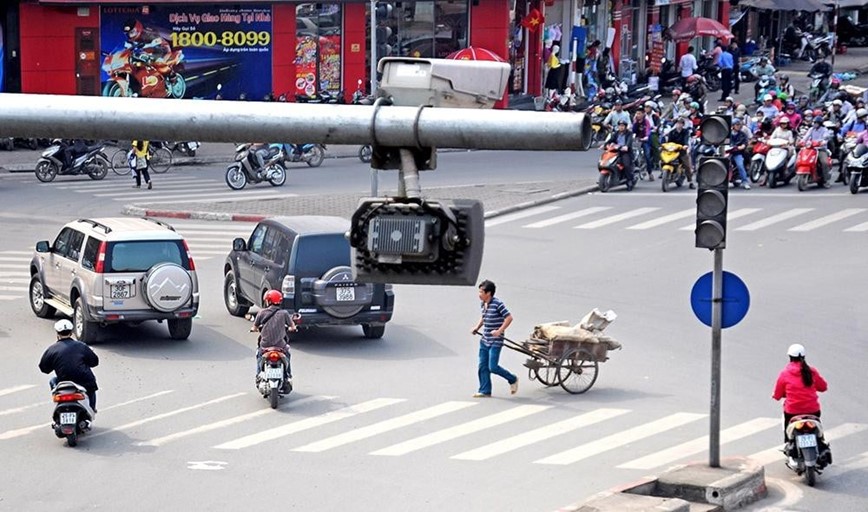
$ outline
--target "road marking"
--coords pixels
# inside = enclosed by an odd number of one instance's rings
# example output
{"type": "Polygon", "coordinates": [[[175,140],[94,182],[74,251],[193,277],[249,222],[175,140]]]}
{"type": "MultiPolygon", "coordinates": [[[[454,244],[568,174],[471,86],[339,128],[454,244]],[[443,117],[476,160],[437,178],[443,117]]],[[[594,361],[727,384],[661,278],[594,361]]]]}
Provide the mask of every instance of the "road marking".
{"type": "MultiPolygon", "coordinates": [[[[727,217],[727,221],[729,221],[749,215],[758,212],[762,210],[761,208],[743,208],[728,213],[727,217]]],[[[688,231],[692,231],[696,229],[696,224],[694,223],[683,227],[679,230],[688,231]]]]}
{"type": "Polygon", "coordinates": [[[33,255],[33,251],[27,251],[7,250],[3,250],[5,251],[0,251],[0,254],[16,255],[31,256],[33,255]]]}
{"type": "Polygon", "coordinates": [[[786,211],[738,228],[735,230],[740,231],[755,231],[769,226],[795,217],[813,211],[813,208],[795,208],[786,211]]]}
{"type": "Polygon", "coordinates": [[[32,258],[28,257],[14,256],[7,256],[0,253],[0,261],[19,262],[26,265],[30,262],[32,258]]]}
{"type": "Polygon", "coordinates": [[[864,208],[848,208],[840,211],[789,229],[788,231],[805,232],[839,221],[866,211],[864,208]]]}
{"type": "Polygon", "coordinates": [[[8,388],[0,389],[0,396],[4,396],[10,394],[22,391],[36,387],[35,385],[19,385],[8,388]]]}
{"type": "Polygon", "coordinates": [[[299,432],[348,418],[353,416],[403,402],[406,399],[379,398],[333,411],[320,415],[308,418],[250,435],[215,446],[218,449],[231,449],[235,450],[252,446],[283,437],[299,432]]]}
{"type": "MultiPolygon", "coordinates": [[[[825,437],[831,442],[844,437],[862,432],[868,429],[868,424],[852,423],[846,423],[830,429],[825,429],[825,437]]],[[[771,448],[753,454],[748,456],[762,466],[777,461],[783,461],[785,457],[781,450],[780,444],[775,447],[771,448]]],[[[778,422],[782,427],[782,420],[778,422]]]]}
{"type": "Polygon", "coordinates": [[[360,428],[299,447],[293,450],[303,452],[320,452],[401,428],[469,407],[478,404],[474,402],[450,401],[441,404],[360,428]]]}
{"type": "Polygon", "coordinates": [[[541,207],[532,208],[522,211],[510,214],[503,215],[490,220],[485,220],[485,227],[491,227],[528,217],[538,215],[560,209],[560,206],[539,206],[541,207]]]}
{"type": "Polygon", "coordinates": [[[8,415],[17,413],[37,407],[45,405],[45,401],[37,403],[19,407],[0,411],[0,416],[8,415]]]}
{"type": "MultiPolygon", "coordinates": [[[[709,436],[706,435],[692,440],[625,463],[618,466],[619,468],[648,470],[659,467],[702,452],[708,448],[709,436]]],[[[720,443],[722,444],[737,440],[781,424],[781,420],[777,418],[756,418],[721,431],[720,436],[720,443]]]]}
{"type": "Polygon", "coordinates": [[[623,213],[588,223],[577,226],[575,226],[575,229],[593,229],[611,224],[650,213],[660,209],[656,207],[643,207],[623,213]]]}
{"type": "MultiPolygon", "coordinates": [[[[155,204],[180,203],[196,203],[217,202],[221,199],[230,198],[233,200],[242,199],[258,199],[256,200],[296,197],[299,194],[289,193],[271,193],[239,192],[228,192],[209,198],[203,198],[189,199],[187,195],[177,196],[173,199],[168,199],[162,200],[165,196],[160,195],[161,200],[153,200],[143,197],[143,200],[133,204],[147,206],[155,204]]],[[[126,201],[126,199],[112,199],[116,201],[126,201]]]]}
{"type": "Polygon", "coordinates": [[[541,228],[572,220],[604,211],[611,209],[611,207],[591,207],[578,211],[558,216],[548,219],[525,225],[524,228],[541,228]]]}
{"type": "MultiPolygon", "coordinates": [[[[160,446],[179,439],[193,435],[219,429],[228,426],[240,423],[268,414],[274,414],[270,408],[268,409],[262,409],[257,411],[210,423],[197,427],[146,441],[135,443],[138,446],[160,446]]],[[[332,396],[313,396],[297,400],[292,401],[291,405],[293,408],[315,401],[330,400],[337,398],[332,396]]]]}
{"type": "Polygon", "coordinates": [[[29,282],[30,278],[29,274],[27,270],[21,270],[16,272],[6,272],[0,271],[0,278],[16,278],[20,277],[25,282],[29,282]]]}
{"type": "Polygon", "coordinates": [[[210,405],[241,396],[247,393],[240,392],[221,397],[191,406],[186,407],[151,416],[115,427],[100,431],[90,437],[95,437],[113,432],[125,430],[134,427],[149,423],[201,408],[210,405]]]}
{"type": "MultiPolygon", "coordinates": [[[[198,185],[192,188],[188,185],[167,185],[157,182],[161,197],[165,196],[161,192],[168,191],[172,193],[177,193],[187,191],[189,195],[200,195],[207,192],[233,192],[224,185],[215,184],[213,185],[198,185]]],[[[153,193],[142,190],[132,190],[125,185],[123,192],[116,190],[114,192],[98,193],[92,195],[96,197],[126,198],[135,197],[141,197],[145,194],[153,193]]]]}
{"type": "Polygon", "coordinates": [[[501,440],[484,446],[455,455],[451,459],[470,460],[484,460],[557,436],[631,412],[625,409],[616,409],[602,408],[590,412],[501,440]]]}
{"type": "Polygon", "coordinates": [[[696,215],[696,208],[685,210],[661,217],[628,227],[625,229],[636,230],[643,230],[652,228],[671,222],[696,215]]]}
{"type": "MultiPolygon", "coordinates": [[[[78,184],[71,184],[57,185],[56,188],[78,191],[116,190],[123,186],[132,186],[129,184],[135,180],[129,174],[126,178],[114,179],[108,182],[97,184],[90,184],[86,183],[78,184]]],[[[192,178],[166,179],[161,177],[157,179],[162,183],[196,185],[202,184],[204,180],[192,178]]],[[[216,180],[213,180],[212,183],[220,183],[216,180]]]]}
{"type": "Polygon", "coordinates": [[[863,232],[868,231],[868,222],[851,227],[844,230],[846,232],[863,232]]]}
{"type": "Polygon", "coordinates": [[[25,287],[5,286],[0,286],[0,292],[27,292],[29,288],[25,287]]]}
{"type": "Polygon", "coordinates": [[[378,455],[397,456],[402,455],[480,431],[534,414],[550,408],[550,406],[530,405],[521,405],[508,410],[428,434],[372,452],[371,455],[378,455]]]}
{"type": "MultiPolygon", "coordinates": [[[[50,423],[43,423],[0,433],[0,440],[12,439],[26,435],[34,431],[50,426],[50,423]]],[[[172,393],[174,390],[167,390],[156,393],[117,404],[97,410],[104,411],[110,410],[148,399],[167,394],[172,393]]]]}
{"type": "Polygon", "coordinates": [[[540,464],[568,465],[649,437],[706,417],[706,414],[688,413],[681,413],[674,414],[618,433],[595,440],[591,442],[544,458],[533,462],[540,464]]]}

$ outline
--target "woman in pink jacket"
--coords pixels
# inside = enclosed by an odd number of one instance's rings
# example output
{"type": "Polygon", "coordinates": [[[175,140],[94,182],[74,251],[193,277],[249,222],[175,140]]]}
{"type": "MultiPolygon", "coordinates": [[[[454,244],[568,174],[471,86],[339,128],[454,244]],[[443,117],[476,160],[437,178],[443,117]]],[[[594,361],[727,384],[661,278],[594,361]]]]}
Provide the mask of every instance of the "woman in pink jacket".
{"type": "MultiPolygon", "coordinates": [[[[827,383],[817,370],[806,363],[804,346],[800,344],[791,344],[787,351],[790,361],[784,369],[779,374],[772,397],[776,400],[784,399],[784,435],[786,443],[786,429],[791,418],[798,415],[808,414],[820,417],[821,411],[817,393],[827,391],[827,383]]],[[[825,442],[821,439],[821,447],[825,447],[825,442]]]]}

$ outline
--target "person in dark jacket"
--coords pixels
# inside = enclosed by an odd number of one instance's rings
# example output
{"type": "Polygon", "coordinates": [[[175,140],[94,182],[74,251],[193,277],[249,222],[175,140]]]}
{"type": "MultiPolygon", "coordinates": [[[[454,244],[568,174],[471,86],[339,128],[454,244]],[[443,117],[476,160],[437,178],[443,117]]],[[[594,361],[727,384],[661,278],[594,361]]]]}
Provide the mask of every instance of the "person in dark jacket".
{"type": "Polygon", "coordinates": [[[39,368],[44,374],[49,374],[53,371],[56,375],[50,381],[50,388],[54,388],[58,382],[71,381],[85,388],[87,392],[91,408],[96,412],[96,392],[98,388],[95,376],[91,369],[99,365],[99,358],[88,345],[72,338],[73,326],[69,320],[64,319],[55,323],[54,327],[57,334],[57,341],[44,352],[39,363],[39,368]]]}
{"type": "Polygon", "coordinates": [[[621,155],[621,160],[624,165],[624,171],[627,177],[627,189],[632,190],[636,180],[634,174],[632,159],[633,135],[628,129],[628,125],[627,121],[622,119],[618,121],[617,128],[605,141],[604,146],[615,143],[621,155]]]}
{"type": "Polygon", "coordinates": [[[688,152],[692,130],[685,128],[685,121],[682,117],[675,120],[675,126],[666,133],[665,142],[672,142],[685,147],[679,158],[685,170],[686,177],[689,184],[689,188],[694,189],[692,166],[688,152]]]}

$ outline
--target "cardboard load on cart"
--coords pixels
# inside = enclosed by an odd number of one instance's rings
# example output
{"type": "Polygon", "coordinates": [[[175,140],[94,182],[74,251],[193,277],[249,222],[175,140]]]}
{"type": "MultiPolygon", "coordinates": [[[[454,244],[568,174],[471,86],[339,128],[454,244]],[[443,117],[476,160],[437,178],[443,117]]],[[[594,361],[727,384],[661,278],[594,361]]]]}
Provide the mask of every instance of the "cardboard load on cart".
{"type": "Polygon", "coordinates": [[[604,335],[603,332],[618,316],[611,310],[603,312],[596,308],[584,316],[578,324],[572,325],[567,321],[550,322],[536,325],[531,336],[534,339],[550,341],[563,341],[587,343],[604,343],[609,351],[619,349],[623,346],[616,340],[610,336],[604,335]]]}

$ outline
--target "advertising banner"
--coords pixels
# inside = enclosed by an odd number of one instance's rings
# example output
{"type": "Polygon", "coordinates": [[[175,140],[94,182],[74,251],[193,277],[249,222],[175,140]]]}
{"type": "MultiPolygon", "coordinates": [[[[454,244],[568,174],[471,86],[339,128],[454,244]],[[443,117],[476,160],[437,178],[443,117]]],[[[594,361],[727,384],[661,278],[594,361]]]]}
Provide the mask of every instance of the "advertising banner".
{"type": "Polygon", "coordinates": [[[131,96],[189,98],[261,99],[272,91],[272,12],[269,4],[221,5],[177,5],[101,6],[100,31],[101,48],[104,58],[101,75],[103,96],[131,96]]]}
{"type": "Polygon", "coordinates": [[[341,53],[341,37],[337,35],[319,36],[306,35],[297,37],[296,54],[296,95],[314,96],[318,91],[326,90],[332,92],[338,92],[341,87],[340,73],[341,65],[340,59],[341,53]]]}

